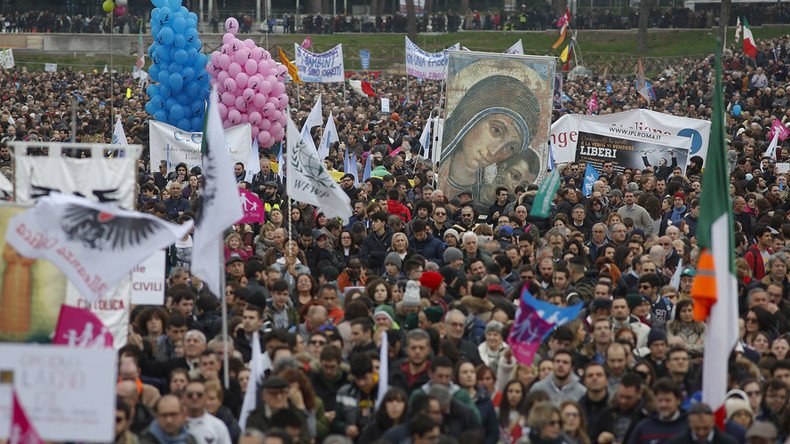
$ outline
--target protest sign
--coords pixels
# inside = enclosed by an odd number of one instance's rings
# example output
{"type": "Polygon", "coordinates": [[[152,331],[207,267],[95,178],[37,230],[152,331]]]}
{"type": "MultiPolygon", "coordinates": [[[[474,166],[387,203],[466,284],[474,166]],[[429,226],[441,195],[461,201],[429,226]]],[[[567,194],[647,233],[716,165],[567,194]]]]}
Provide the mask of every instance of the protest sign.
{"type": "Polygon", "coordinates": [[[563,116],[551,125],[551,143],[555,160],[559,164],[573,162],[576,156],[578,137],[578,126],[580,121],[604,123],[617,128],[685,137],[691,140],[689,156],[699,156],[704,160],[707,153],[711,121],[680,117],[643,109],[637,109],[618,113],[599,115],[585,115],[575,114],[563,116]]]}
{"type": "Polygon", "coordinates": [[[381,98],[381,112],[384,113],[389,113],[390,111],[390,103],[389,98],[381,98]]]}
{"type": "Polygon", "coordinates": [[[313,53],[294,43],[295,57],[295,64],[299,71],[299,76],[303,82],[329,83],[344,82],[344,68],[342,44],[339,44],[330,50],[322,53],[313,53]]]}
{"type": "MultiPolygon", "coordinates": [[[[177,164],[184,162],[189,170],[196,166],[202,167],[202,156],[200,151],[203,134],[202,132],[188,132],[162,122],[149,121],[149,134],[150,166],[153,172],[157,171],[161,162],[165,161],[168,166],[168,171],[173,171],[177,164]]],[[[251,142],[252,136],[250,124],[241,124],[225,130],[225,138],[232,162],[241,162],[249,169],[248,165],[252,148],[251,142]]]]}
{"type": "Polygon", "coordinates": [[[113,344],[113,338],[108,329],[95,314],[87,310],[67,305],[62,305],[57,325],[53,339],[53,344],[59,344],[82,348],[112,348],[113,344]]]}
{"type": "Polygon", "coordinates": [[[0,69],[11,69],[15,67],[15,63],[14,59],[13,50],[9,48],[9,49],[0,50],[0,69]]]}
{"type": "Polygon", "coordinates": [[[57,64],[55,63],[45,63],[44,67],[44,71],[47,72],[57,72],[57,64]]]}
{"type": "Polygon", "coordinates": [[[260,198],[256,194],[245,189],[239,188],[239,196],[244,214],[244,216],[238,223],[244,224],[249,223],[263,223],[265,211],[264,206],[260,198]]]}
{"type": "Polygon", "coordinates": [[[626,168],[639,169],[658,167],[662,169],[658,174],[662,176],[678,165],[684,172],[689,158],[690,138],[665,134],[658,132],[627,129],[603,123],[581,121],[579,124],[578,145],[574,161],[586,161],[588,165],[593,165],[597,171],[601,171],[604,162],[612,161],[615,172],[620,173],[626,168]]]}
{"type": "Polygon", "coordinates": [[[131,303],[137,305],[164,305],[164,284],[166,280],[165,271],[165,250],[155,252],[132,270],[132,284],[131,303]]]}
{"type": "MultiPolygon", "coordinates": [[[[0,348],[0,367],[5,371],[12,372],[13,390],[3,390],[0,399],[0,413],[11,412],[12,400],[10,392],[15,391],[29,419],[42,438],[47,441],[58,441],[112,442],[114,438],[115,414],[116,352],[110,348],[72,348],[59,345],[23,344],[1,343],[0,348]]],[[[9,439],[10,415],[0,414],[0,439],[9,439]]]]}
{"type": "Polygon", "coordinates": [[[87,298],[80,294],[76,287],[70,283],[66,286],[65,303],[69,305],[88,310],[94,313],[109,330],[113,337],[113,345],[116,350],[126,345],[128,336],[129,316],[130,312],[131,276],[123,279],[121,283],[109,289],[103,298],[96,302],[92,303],[87,298]]]}
{"type": "Polygon", "coordinates": [[[449,50],[460,49],[460,44],[453,45],[451,48],[434,53],[429,53],[421,49],[407,37],[405,37],[406,59],[406,64],[407,74],[419,78],[431,80],[444,80],[447,75],[447,67],[449,54],[449,50]]]}

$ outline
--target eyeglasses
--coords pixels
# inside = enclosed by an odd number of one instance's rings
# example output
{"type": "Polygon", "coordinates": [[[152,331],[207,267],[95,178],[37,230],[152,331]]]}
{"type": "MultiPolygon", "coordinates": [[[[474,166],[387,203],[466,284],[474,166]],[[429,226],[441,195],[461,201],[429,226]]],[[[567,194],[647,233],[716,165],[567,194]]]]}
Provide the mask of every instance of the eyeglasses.
{"type": "Polygon", "coordinates": [[[203,397],[205,393],[201,392],[187,392],[185,393],[186,397],[187,397],[191,399],[199,399],[203,397]]]}
{"type": "Polygon", "coordinates": [[[446,213],[444,212],[437,212],[433,214],[435,214],[435,216],[446,216],[446,213]]]}
{"type": "Polygon", "coordinates": [[[746,320],[746,322],[751,323],[757,323],[757,319],[752,317],[747,317],[746,320]]]}
{"type": "Polygon", "coordinates": [[[570,417],[575,417],[575,418],[580,416],[578,412],[567,412],[563,413],[563,416],[570,417]]]}

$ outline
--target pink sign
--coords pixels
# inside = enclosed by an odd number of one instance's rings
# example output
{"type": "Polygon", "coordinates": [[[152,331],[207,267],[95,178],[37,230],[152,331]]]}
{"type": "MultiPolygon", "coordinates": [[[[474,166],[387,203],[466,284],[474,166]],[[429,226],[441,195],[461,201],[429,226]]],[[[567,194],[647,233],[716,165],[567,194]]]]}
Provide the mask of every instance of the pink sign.
{"type": "Polygon", "coordinates": [[[28,418],[19,400],[15,389],[13,392],[13,401],[11,427],[9,435],[9,444],[44,444],[44,442],[40,437],[36,430],[28,418]]]}
{"type": "Polygon", "coordinates": [[[265,210],[263,203],[257,195],[245,189],[239,188],[239,196],[244,214],[244,216],[238,223],[263,223],[265,210]]]}
{"type": "Polygon", "coordinates": [[[63,304],[61,308],[54,338],[53,343],[67,345],[70,347],[89,348],[109,348],[113,347],[113,337],[109,330],[95,314],[89,311],[63,304]]]}
{"type": "Polygon", "coordinates": [[[790,130],[777,119],[774,119],[770,132],[771,138],[778,132],[780,141],[784,141],[786,139],[790,136],[790,130]]]}
{"type": "Polygon", "coordinates": [[[552,329],[553,325],[541,318],[540,314],[536,311],[534,307],[528,304],[521,297],[520,306],[517,311],[515,321],[508,338],[507,342],[510,346],[514,356],[518,362],[526,366],[530,366],[534,360],[536,352],[540,345],[544,335],[552,329]]]}

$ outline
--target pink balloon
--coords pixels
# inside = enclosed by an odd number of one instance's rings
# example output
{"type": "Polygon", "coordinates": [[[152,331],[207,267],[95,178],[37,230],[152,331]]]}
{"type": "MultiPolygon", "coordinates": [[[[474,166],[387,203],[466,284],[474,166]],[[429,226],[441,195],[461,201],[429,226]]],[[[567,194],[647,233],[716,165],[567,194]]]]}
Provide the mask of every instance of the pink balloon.
{"type": "Polygon", "coordinates": [[[286,113],[281,111],[278,117],[278,118],[277,122],[282,126],[280,127],[285,128],[287,124],[287,115],[286,113]]]}
{"type": "Polygon", "coordinates": [[[218,104],[218,108],[220,115],[221,119],[224,120],[226,119],[228,113],[228,109],[223,102],[218,104]]]}
{"type": "Polygon", "coordinates": [[[267,103],[267,99],[266,95],[259,93],[254,96],[253,100],[254,104],[258,109],[262,109],[263,107],[267,103]]]}
{"type": "Polygon", "coordinates": [[[255,42],[251,39],[245,39],[243,42],[246,47],[250,49],[255,48],[256,46],[255,42]]]}
{"type": "Polygon", "coordinates": [[[247,123],[249,122],[249,118],[247,114],[242,114],[241,117],[241,123],[247,123]]]}
{"type": "Polygon", "coordinates": [[[242,96],[237,96],[235,99],[235,104],[237,109],[242,112],[246,112],[248,107],[247,103],[242,96]]]}
{"type": "Polygon", "coordinates": [[[218,63],[221,68],[227,70],[231,64],[232,61],[229,55],[225,54],[220,54],[218,57],[218,63]]]}
{"type": "Polygon", "coordinates": [[[270,102],[267,102],[265,106],[263,108],[263,113],[268,116],[272,116],[275,111],[276,111],[276,107],[270,102]]]}
{"type": "Polygon", "coordinates": [[[256,111],[254,111],[249,113],[249,121],[252,125],[257,126],[259,126],[260,122],[261,122],[262,118],[261,114],[256,111]]]}
{"type": "Polygon", "coordinates": [[[230,78],[229,74],[225,71],[220,71],[217,75],[217,81],[222,85],[223,85],[225,80],[230,78]]]}
{"type": "Polygon", "coordinates": [[[233,35],[237,33],[239,29],[239,24],[238,22],[235,18],[231,17],[225,21],[225,27],[228,32],[229,33],[233,35]]]}
{"type": "Polygon", "coordinates": [[[261,75],[266,76],[269,74],[268,61],[264,60],[262,60],[258,62],[258,73],[261,75]]]}
{"type": "Polygon", "coordinates": [[[256,61],[251,59],[247,59],[245,65],[244,65],[246,73],[250,75],[252,75],[256,74],[258,69],[258,65],[256,61]]]}
{"type": "Polygon", "coordinates": [[[258,92],[260,84],[262,81],[262,77],[256,74],[257,75],[250,76],[247,83],[247,86],[252,89],[258,92]]]}
{"type": "Polygon", "coordinates": [[[234,105],[235,101],[235,95],[229,92],[223,92],[221,96],[222,103],[227,106],[230,106],[234,105]]]}
{"type": "Polygon", "coordinates": [[[223,42],[224,44],[228,44],[232,43],[235,38],[234,34],[228,32],[223,35],[223,42]]]}
{"type": "Polygon", "coordinates": [[[248,77],[244,72],[238,74],[235,78],[236,83],[238,88],[242,89],[247,87],[249,79],[249,75],[248,77]]]}
{"type": "Polygon", "coordinates": [[[228,73],[230,77],[235,79],[236,76],[241,72],[242,72],[242,67],[237,63],[236,62],[232,62],[227,68],[228,73]]]}
{"type": "Polygon", "coordinates": [[[284,83],[278,82],[273,85],[273,95],[277,95],[278,96],[284,93],[285,91],[285,87],[284,83]]]}
{"type": "Polygon", "coordinates": [[[250,57],[251,59],[256,61],[256,62],[260,61],[263,53],[263,49],[259,47],[255,47],[251,49],[250,53],[250,57]]]}
{"type": "Polygon", "coordinates": [[[228,78],[223,82],[224,90],[230,93],[234,93],[236,91],[237,87],[236,82],[234,79],[228,78]]]}
{"type": "Polygon", "coordinates": [[[254,101],[253,100],[255,95],[255,91],[249,88],[248,88],[243,91],[242,96],[247,104],[249,104],[254,101]]]}
{"type": "Polygon", "coordinates": [[[240,123],[241,121],[241,113],[237,110],[235,109],[228,112],[228,120],[232,125],[236,125],[240,123]]]}
{"type": "Polygon", "coordinates": [[[278,111],[282,111],[286,109],[288,103],[288,99],[286,95],[286,97],[281,96],[277,98],[279,103],[275,106],[277,106],[278,111]]]}
{"type": "Polygon", "coordinates": [[[261,58],[263,60],[269,60],[271,57],[270,53],[267,50],[263,49],[263,52],[261,58]]]}
{"type": "Polygon", "coordinates": [[[222,68],[220,67],[216,64],[209,61],[206,66],[206,70],[214,77],[220,72],[222,71],[222,68]]]}
{"type": "Polygon", "coordinates": [[[268,118],[262,116],[262,119],[259,126],[261,130],[266,130],[268,131],[271,127],[272,121],[268,120],[268,118]]]}
{"type": "Polygon", "coordinates": [[[260,130],[258,127],[253,125],[251,128],[251,132],[252,136],[253,139],[257,139],[258,133],[259,135],[260,130]]]}
{"type": "Polygon", "coordinates": [[[230,55],[232,51],[231,45],[229,44],[223,44],[220,50],[221,55],[222,54],[226,54],[230,55]]]}
{"type": "Polygon", "coordinates": [[[249,51],[246,49],[242,48],[235,53],[233,57],[236,62],[243,66],[244,64],[248,59],[249,51]]]}
{"type": "Polygon", "coordinates": [[[272,122],[271,127],[269,131],[271,133],[277,133],[283,129],[282,125],[281,125],[277,122],[272,122]]]}
{"type": "Polygon", "coordinates": [[[273,141],[272,140],[270,135],[269,132],[265,131],[266,130],[261,130],[258,135],[257,138],[261,146],[265,147],[269,147],[273,141]]]}
{"type": "Polygon", "coordinates": [[[218,61],[221,54],[221,52],[217,51],[215,51],[211,53],[210,57],[210,61],[218,65],[219,65],[218,61]]]}
{"type": "Polygon", "coordinates": [[[258,90],[261,94],[267,95],[271,93],[272,87],[272,83],[267,80],[265,80],[260,83],[258,90]]]}
{"type": "Polygon", "coordinates": [[[285,134],[285,130],[282,128],[280,128],[278,132],[275,135],[275,140],[280,141],[284,139],[285,134]]]}

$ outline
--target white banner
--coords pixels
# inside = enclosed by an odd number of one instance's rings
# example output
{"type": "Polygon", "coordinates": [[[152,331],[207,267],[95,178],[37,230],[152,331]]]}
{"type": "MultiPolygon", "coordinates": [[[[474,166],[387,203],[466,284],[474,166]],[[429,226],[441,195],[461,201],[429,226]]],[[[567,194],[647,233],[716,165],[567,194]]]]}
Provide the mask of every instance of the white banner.
{"type": "MultiPolygon", "coordinates": [[[[183,162],[190,169],[196,166],[202,167],[201,143],[203,136],[203,132],[187,132],[162,122],[149,121],[149,137],[150,167],[153,172],[157,171],[161,161],[166,161],[168,165],[168,171],[173,171],[176,165],[183,162]]],[[[248,165],[252,148],[251,142],[252,136],[250,124],[241,124],[225,130],[225,138],[232,162],[243,162],[248,170],[248,165]]]]}
{"type": "Polygon", "coordinates": [[[9,48],[10,49],[0,50],[0,69],[11,69],[15,67],[15,63],[14,59],[13,50],[9,48]]]}
{"type": "Polygon", "coordinates": [[[165,250],[156,252],[137,266],[132,272],[132,282],[131,303],[137,305],[164,305],[164,284],[166,280],[165,271],[165,250]]]}
{"type": "Polygon", "coordinates": [[[449,50],[456,50],[461,48],[459,44],[453,45],[451,48],[434,53],[429,53],[421,49],[407,37],[405,37],[406,61],[407,74],[419,78],[431,80],[443,80],[446,78],[449,50]]]}
{"type": "Polygon", "coordinates": [[[113,347],[116,351],[127,344],[130,310],[131,277],[123,278],[121,283],[107,291],[102,299],[94,303],[90,302],[86,297],[82,296],[75,286],[67,281],[65,304],[89,310],[96,315],[109,330],[114,339],[113,347]]]}
{"type": "Polygon", "coordinates": [[[576,157],[579,121],[588,121],[607,124],[611,126],[638,131],[654,132],[667,135],[674,135],[691,138],[689,157],[699,156],[704,160],[707,154],[711,122],[704,120],[682,117],[660,113],[644,109],[638,109],[619,113],[589,116],[580,114],[564,115],[552,124],[550,137],[555,163],[564,163],[573,162],[576,157]]]}
{"type": "Polygon", "coordinates": [[[16,187],[16,202],[24,204],[33,203],[36,199],[56,192],[83,196],[93,201],[113,204],[132,211],[135,207],[135,175],[137,159],[133,156],[117,158],[88,158],[80,159],[68,157],[32,156],[16,154],[15,159],[16,173],[15,177],[16,187]]]}
{"type": "Polygon", "coordinates": [[[522,40],[520,39],[515,43],[512,46],[503,52],[506,54],[512,54],[523,55],[524,53],[522,40]]]}
{"type": "Polygon", "coordinates": [[[389,98],[381,98],[381,112],[384,113],[389,113],[390,111],[390,103],[389,98]]]}
{"type": "MultiPolygon", "coordinates": [[[[115,416],[116,352],[109,348],[94,349],[65,347],[58,345],[0,343],[0,370],[12,372],[13,386],[28,417],[44,441],[112,442],[114,438],[115,416]]],[[[12,402],[10,384],[0,384],[5,387],[0,393],[0,439],[9,439],[12,402]]]]}
{"type": "Polygon", "coordinates": [[[44,67],[44,71],[47,72],[57,72],[57,66],[59,66],[55,63],[45,63],[44,67]]]}
{"type": "Polygon", "coordinates": [[[330,50],[322,53],[313,53],[302,47],[294,43],[295,57],[295,65],[297,66],[301,80],[305,82],[328,83],[337,83],[344,82],[344,72],[343,51],[342,44],[339,44],[330,50]]]}

